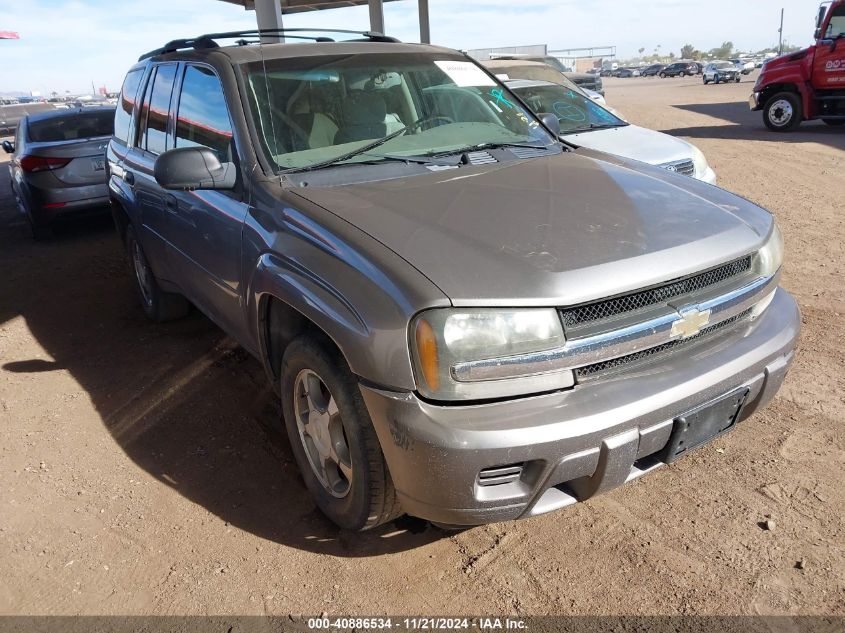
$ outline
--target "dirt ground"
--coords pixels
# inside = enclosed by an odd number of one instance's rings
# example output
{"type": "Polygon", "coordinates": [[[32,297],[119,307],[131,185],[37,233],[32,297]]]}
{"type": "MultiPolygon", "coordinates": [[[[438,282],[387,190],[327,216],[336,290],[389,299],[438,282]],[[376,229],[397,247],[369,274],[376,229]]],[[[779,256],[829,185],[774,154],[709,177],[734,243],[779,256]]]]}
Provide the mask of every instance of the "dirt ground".
{"type": "Polygon", "coordinates": [[[798,359],[776,401],[726,437],[671,466],[587,503],[528,521],[493,525],[450,534],[407,519],[367,535],[340,533],[316,511],[304,489],[278,422],[279,410],[258,364],[199,314],[165,325],[147,323],[136,301],[121,250],[108,220],[70,224],[48,243],[34,243],[12,205],[5,175],[0,182],[0,614],[477,614],[845,614],[845,402],[845,270],[843,212],[845,188],[845,130],[812,123],[785,137],[768,132],[745,104],[754,76],[737,85],[703,86],[693,79],[607,79],[607,100],[633,122],[689,139],[702,149],[719,175],[719,184],[773,210],[785,235],[787,251],[783,283],[802,305],[804,328],[798,359]]]}

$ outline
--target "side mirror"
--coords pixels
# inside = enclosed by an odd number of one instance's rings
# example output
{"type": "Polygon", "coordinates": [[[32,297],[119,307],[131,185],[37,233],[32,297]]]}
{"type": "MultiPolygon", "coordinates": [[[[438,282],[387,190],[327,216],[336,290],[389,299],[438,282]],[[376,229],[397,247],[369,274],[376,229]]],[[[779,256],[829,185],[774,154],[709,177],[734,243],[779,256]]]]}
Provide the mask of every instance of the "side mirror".
{"type": "Polygon", "coordinates": [[[822,5],[819,9],[817,16],[816,24],[816,28],[820,31],[822,25],[826,16],[827,10],[828,9],[827,5],[822,5]]]}
{"type": "Polygon", "coordinates": [[[14,153],[15,149],[15,147],[13,143],[7,140],[2,141],[2,146],[5,151],[5,152],[9,154],[14,153]]]}
{"type": "Polygon", "coordinates": [[[559,120],[555,114],[549,113],[541,113],[539,116],[544,125],[553,133],[556,137],[560,135],[560,124],[559,120]]]}
{"type": "Polygon", "coordinates": [[[221,163],[216,153],[207,147],[186,147],[169,150],[160,155],[155,162],[154,169],[154,175],[157,183],[165,189],[178,190],[193,190],[204,189],[229,190],[234,188],[236,181],[236,166],[232,163],[221,163]]]}

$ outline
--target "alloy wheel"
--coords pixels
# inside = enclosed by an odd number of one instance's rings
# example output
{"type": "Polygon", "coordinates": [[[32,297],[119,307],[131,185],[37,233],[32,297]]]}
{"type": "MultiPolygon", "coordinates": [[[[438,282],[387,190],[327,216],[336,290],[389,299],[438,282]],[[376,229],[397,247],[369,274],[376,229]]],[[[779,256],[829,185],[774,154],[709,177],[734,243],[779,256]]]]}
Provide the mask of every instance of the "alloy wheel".
{"type": "Polygon", "coordinates": [[[328,493],[337,498],[342,498],[349,494],[353,478],[353,469],[346,431],[335,399],[320,376],[310,369],[303,369],[296,377],[294,385],[294,415],[300,439],[313,472],[317,479],[328,493]]]}

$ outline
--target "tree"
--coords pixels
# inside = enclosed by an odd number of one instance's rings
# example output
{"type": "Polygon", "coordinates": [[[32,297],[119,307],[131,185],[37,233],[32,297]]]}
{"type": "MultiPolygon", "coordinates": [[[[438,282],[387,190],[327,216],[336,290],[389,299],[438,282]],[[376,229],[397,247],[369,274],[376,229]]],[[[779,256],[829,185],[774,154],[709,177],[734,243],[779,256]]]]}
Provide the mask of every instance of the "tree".
{"type": "Polygon", "coordinates": [[[646,49],[644,48],[646,47],[640,47],[638,50],[639,55],[641,58],[643,54],[646,49]]]}
{"type": "Polygon", "coordinates": [[[709,54],[718,59],[725,59],[733,57],[734,46],[731,41],[726,41],[719,47],[710,50],[709,54]]]}
{"type": "Polygon", "coordinates": [[[681,59],[698,59],[701,54],[693,45],[689,44],[685,44],[682,48],[680,52],[681,59]]]}

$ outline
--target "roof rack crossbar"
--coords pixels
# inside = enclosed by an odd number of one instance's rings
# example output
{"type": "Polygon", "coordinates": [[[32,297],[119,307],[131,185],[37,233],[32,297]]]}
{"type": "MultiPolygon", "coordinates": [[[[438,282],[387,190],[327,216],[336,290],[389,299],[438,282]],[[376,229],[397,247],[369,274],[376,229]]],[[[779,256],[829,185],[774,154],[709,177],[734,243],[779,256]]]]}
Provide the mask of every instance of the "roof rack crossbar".
{"type": "MultiPolygon", "coordinates": [[[[371,41],[380,42],[399,43],[398,39],[379,33],[371,31],[361,31],[342,29],[311,28],[297,27],[298,28],[256,29],[206,34],[191,38],[172,40],[160,48],[150,51],[139,57],[139,61],[159,55],[187,49],[208,49],[218,47],[216,39],[230,39],[251,36],[308,32],[329,33],[337,33],[361,35],[371,41]]],[[[330,37],[291,35],[291,39],[306,39],[320,42],[333,41],[330,37]]]]}

